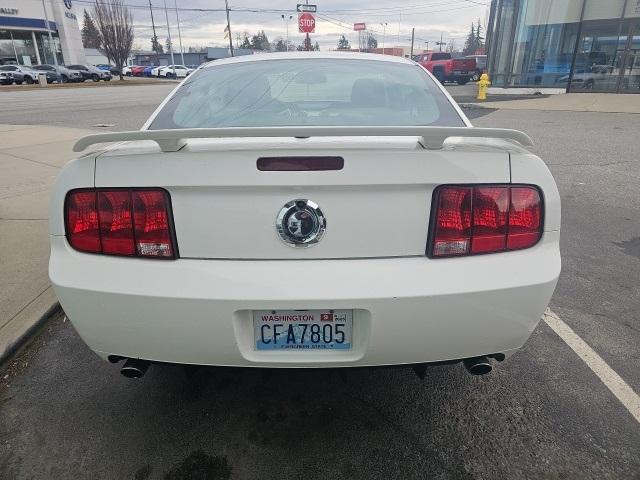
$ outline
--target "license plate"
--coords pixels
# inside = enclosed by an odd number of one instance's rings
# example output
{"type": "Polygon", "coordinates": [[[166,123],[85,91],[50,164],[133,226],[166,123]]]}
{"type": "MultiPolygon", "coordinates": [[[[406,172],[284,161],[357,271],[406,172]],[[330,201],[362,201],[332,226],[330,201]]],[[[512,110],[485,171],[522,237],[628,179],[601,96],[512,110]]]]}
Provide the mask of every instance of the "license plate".
{"type": "Polygon", "coordinates": [[[254,345],[257,350],[348,350],[352,348],[352,334],[353,310],[267,310],[267,311],[253,311],[254,335],[254,345]]]}

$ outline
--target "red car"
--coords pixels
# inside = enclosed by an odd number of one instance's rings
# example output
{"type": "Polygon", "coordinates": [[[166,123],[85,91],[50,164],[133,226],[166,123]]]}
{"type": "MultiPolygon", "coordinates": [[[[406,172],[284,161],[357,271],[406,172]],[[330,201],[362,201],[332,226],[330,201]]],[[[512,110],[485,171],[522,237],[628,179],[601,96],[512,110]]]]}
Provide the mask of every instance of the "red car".
{"type": "Polygon", "coordinates": [[[131,74],[134,76],[143,76],[143,72],[145,68],[145,66],[135,66],[131,67],[131,74]]]}
{"type": "Polygon", "coordinates": [[[416,55],[413,59],[429,71],[443,84],[445,81],[456,82],[461,86],[469,82],[471,78],[476,72],[476,60],[473,58],[467,58],[453,59],[450,53],[444,52],[430,52],[416,55]]]}

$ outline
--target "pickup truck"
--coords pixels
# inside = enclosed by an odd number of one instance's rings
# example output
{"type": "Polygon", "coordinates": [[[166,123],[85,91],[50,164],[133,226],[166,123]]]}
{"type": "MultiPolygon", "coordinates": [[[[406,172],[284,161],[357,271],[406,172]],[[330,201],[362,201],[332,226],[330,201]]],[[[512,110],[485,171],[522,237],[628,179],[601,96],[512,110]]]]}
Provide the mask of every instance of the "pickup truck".
{"type": "Polygon", "coordinates": [[[415,56],[413,59],[429,71],[442,83],[446,81],[453,82],[457,82],[460,86],[469,82],[471,78],[476,72],[476,60],[472,58],[453,59],[450,53],[444,52],[429,52],[415,56]]]}

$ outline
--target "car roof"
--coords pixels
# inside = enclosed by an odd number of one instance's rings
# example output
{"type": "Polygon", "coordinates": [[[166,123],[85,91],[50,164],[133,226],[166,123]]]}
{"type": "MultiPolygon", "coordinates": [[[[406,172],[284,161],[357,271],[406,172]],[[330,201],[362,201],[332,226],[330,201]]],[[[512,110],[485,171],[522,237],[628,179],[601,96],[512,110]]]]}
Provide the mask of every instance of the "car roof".
{"type": "Polygon", "coordinates": [[[305,59],[321,59],[344,60],[351,60],[355,59],[360,60],[378,61],[392,63],[398,63],[411,65],[415,65],[414,61],[400,57],[388,55],[364,53],[352,52],[334,52],[283,52],[245,55],[212,61],[204,64],[203,68],[208,68],[219,65],[227,64],[244,63],[261,61],[280,60],[305,59]]]}

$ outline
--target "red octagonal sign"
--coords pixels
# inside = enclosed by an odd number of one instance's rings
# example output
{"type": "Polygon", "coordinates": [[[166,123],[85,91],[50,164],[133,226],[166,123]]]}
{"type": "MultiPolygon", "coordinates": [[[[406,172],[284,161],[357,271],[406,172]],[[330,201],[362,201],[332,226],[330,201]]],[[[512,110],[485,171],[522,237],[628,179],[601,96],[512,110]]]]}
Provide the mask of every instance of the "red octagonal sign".
{"type": "Polygon", "coordinates": [[[299,32],[304,33],[315,33],[315,17],[311,13],[305,12],[298,15],[299,32]]]}

